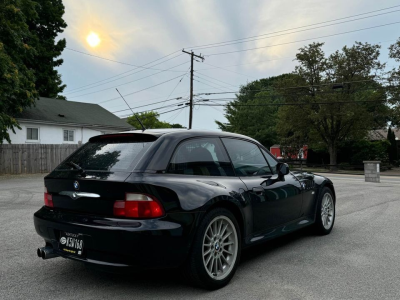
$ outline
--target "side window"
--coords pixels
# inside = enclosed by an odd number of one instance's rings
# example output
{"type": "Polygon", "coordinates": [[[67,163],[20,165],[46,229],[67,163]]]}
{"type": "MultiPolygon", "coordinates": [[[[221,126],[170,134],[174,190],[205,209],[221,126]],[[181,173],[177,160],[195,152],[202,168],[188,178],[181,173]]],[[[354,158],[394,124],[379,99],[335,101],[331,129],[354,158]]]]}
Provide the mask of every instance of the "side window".
{"type": "Polygon", "coordinates": [[[272,157],[272,155],[263,149],[261,147],[261,150],[263,154],[267,160],[269,165],[271,169],[273,174],[277,174],[277,165],[278,163],[274,157],[272,157]]]}
{"type": "Polygon", "coordinates": [[[234,166],[237,176],[254,176],[267,175],[272,174],[271,170],[268,165],[266,160],[261,152],[259,147],[255,144],[242,140],[227,138],[222,138],[224,145],[225,143],[226,148],[234,166]]]}
{"type": "Polygon", "coordinates": [[[178,145],[172,157],[167,173],[192,175],[211,176],[234,176],[234,172],[231,164],[223,146],[218,138],[198,138],[196,139],[192,139],[185,141],[178,145]]]}

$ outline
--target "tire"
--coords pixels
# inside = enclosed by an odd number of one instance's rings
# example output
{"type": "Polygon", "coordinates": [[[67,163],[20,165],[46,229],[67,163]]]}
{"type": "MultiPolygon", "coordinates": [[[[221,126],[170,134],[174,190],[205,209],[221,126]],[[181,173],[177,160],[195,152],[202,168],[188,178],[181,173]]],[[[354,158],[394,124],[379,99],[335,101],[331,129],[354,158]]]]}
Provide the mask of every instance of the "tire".
{"type": "Polygon", "coordinates": [[[238,223],[235,217],[229,210],[222,208],[217,208],[207,213],[199,225],[197,232],[192,245],[192,249],[184,268],[184,276],[193,284],[211,290],[219,289],[228,284],[234,275],[240,260],[241,250],[241,237],[238,223]]]}
{"type": "Polygon", "coordinates": [[[316,215],[316,221],[314,227],[317,234],[322,235],[326,235],[331,232],[334,225],[336,212],[335,204],[335,200],[333,195],[332,190],[327,187],[324,187],[321,192],[318,198],[318,201],[316,215]]]}

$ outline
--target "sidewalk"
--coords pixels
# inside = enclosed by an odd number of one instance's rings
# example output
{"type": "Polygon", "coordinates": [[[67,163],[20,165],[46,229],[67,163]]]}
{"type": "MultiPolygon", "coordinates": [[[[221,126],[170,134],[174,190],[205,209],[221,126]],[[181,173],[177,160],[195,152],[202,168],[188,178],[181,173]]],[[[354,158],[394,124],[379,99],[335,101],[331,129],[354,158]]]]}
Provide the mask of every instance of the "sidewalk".
{"type": "MultiPolygon", "coordinates": [[[[362,170],[344,170],[330,171],[326,169],[320,168],[311,168],[303,167],[302,171],[306,171],[316,173],[322,173],[337,174],[341,174],[360,175],[364,175],[364,171],[362,170]]],[[[392,168],[394,169],[384,171],[380,173],[382,177],[383,176],[400,176],[400,168],[392,168]]],[[[296,168],[292,170],[296,170],[300,171],[300,168],[296,168]]]]}
{"type": "Polygon", "coordinates": [[[389,176],[400,176],[400,168],[393,168],[393,169],[382,172],[381,173],[382,175],[389,176]]]}

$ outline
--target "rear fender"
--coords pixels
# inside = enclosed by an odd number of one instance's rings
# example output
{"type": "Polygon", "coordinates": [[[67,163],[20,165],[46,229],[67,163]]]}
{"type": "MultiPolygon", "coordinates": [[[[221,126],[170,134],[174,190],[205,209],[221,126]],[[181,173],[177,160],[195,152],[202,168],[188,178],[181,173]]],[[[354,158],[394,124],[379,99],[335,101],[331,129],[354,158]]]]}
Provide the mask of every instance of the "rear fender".
{"type": "Polygon", "coordinates": [[[251,207],[250,202],[240,191],[244,192],[246,188],[243,182],[239,178],[236,182],[233,178],[215,177],[206,177],[166,174],[133,173],[127,180],[127,182],[134,182],[136,186],[141,182],[150,189],[154,189],[153,194],[157,190],[170,190],[169,195],[165,193],[160,199],[167,213],[172,212],[180,212],[184,211],[191,212],[201,212],[200,216],[196,221],[196,226],[199,224],[206,213],[215,207],[224,207],[231,210],[238,219],[239,224],[242,224],[243,236],[247,236],[252,227],[251,207]]]}

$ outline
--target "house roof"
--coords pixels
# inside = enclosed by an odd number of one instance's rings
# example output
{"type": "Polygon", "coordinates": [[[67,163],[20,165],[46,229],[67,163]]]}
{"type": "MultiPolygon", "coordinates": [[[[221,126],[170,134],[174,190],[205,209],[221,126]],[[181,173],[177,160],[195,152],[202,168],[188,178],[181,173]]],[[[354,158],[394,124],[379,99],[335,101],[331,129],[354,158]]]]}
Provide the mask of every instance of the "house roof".
{"type": "MultiPolygon", "coordinates": [[[[369,131],[368,136],[369,140],[383,140],[387,139],[388,129],[376,129],[378,130],[373,130],[369,131]]],[[[392,130],[395,134],[395,137],[400,140],[400,129],[392,128],[392,130]]]]}
{"type": "Polygon", "coordinates": [[[40,97],[32,107],[26,109],[15,117],[20,120],[32,121],[37,123],[58,124],[62,125],[68,124],[72,124],[87,127],[93,127],[114,129],[121,130],[128,130],[132,129],[132,126],[99,105],[97,104],[86,103],[48,98],[40,97]]]}

